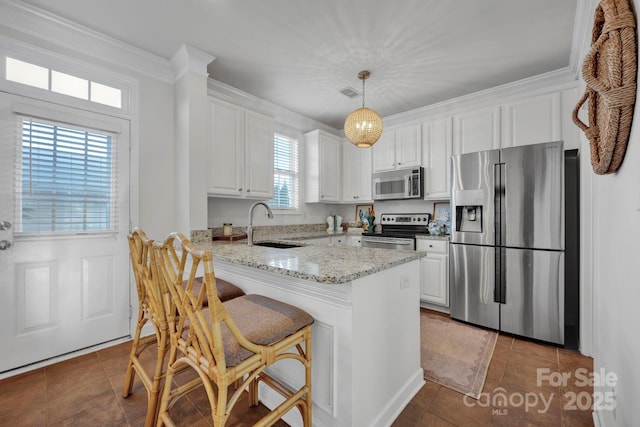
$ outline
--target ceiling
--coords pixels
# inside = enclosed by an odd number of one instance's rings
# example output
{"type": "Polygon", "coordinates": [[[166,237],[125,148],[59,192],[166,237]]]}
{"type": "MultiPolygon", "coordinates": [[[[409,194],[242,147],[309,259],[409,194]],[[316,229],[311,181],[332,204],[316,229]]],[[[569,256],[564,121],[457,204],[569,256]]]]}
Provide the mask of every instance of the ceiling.
{"type": "Polygon", "coordinates": [[[360,92],[363,84],[356,75],[364,68],[372,72],[366,83],[366,105],[384,117],[510,82],[569,66],[576,0],[201,0],[25,0],[25,2],[160,56],[169,60],[184,42],[217,57],[208,67],[211,78],[339,129],[350,111],[361,106],[362,97],[348,98],[339,91],[349,85],[360,92]]]}

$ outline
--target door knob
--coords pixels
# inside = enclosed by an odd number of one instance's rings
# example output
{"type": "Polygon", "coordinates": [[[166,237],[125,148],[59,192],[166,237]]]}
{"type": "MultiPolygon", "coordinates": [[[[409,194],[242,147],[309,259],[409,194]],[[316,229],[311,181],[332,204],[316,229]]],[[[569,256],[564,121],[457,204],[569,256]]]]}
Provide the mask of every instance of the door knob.
{"type": "Polygon", "coordinates": [[[5,250],[11,247],[12,245],[13,244],[9,241],[5,240],[1,240],[0,243],[0,250],[5,250]]]}
{"type": "Polygon", "coordinates": [[[8,221],[0,221],[0,230],[4,231],[5,230],[9,230],[7,229],[11,228],[11,223],[8,221]]]}

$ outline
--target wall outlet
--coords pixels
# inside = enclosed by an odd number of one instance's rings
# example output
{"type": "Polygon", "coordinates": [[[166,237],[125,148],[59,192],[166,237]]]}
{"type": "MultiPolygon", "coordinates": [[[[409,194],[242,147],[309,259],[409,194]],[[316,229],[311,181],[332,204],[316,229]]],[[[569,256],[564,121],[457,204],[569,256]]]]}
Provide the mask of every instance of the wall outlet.
{"type": "Polygon", "coordinates": [[[410,282],[408,277],[401,277],[400,282],[400,289],[405,289],[410,287],[410,282]]]}

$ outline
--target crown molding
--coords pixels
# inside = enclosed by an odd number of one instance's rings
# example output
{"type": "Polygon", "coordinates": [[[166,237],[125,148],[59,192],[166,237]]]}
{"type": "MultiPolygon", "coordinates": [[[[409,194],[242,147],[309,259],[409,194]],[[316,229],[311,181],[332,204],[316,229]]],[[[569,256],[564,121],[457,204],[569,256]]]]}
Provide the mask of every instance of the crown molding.
{"type": "Polygon", "coordinates": [[[257,110],[273,117],[275,121],[287,125],[292,126],[304,133],[316,129],[320,129],[339,137],[344,135],[338,130],[301,114],[288,109],[216,80],[209,77],[207,85],[208,89],[208,95],[218,99],[224,100],[253,110],[257,110]]]}
{"type": "Polygon", "coordinates": [[[188,44],[183,44],[173,56],[170,61],[173,67],[175,78],[175,80],[179,80],[185,73],[189,71],[197,74],[201,76],[208,77],[207,66],[216,59],[216,57],[205,52],[188,44]]]}
{"type": "Polygon", "coordinates": [[[563,86],[574,86],[577,78],[575,71],[569,67],[545,73],[491,88],[447,100],[394,115],[383,117],[384,126],[389,127],[412,122],[424,121],[426,117],[432,118],[439,115],[445,115],[472,108],[479,108],[501,102],[510,97],[539,91],[544,92],[552,89],[559,89],[563,86]]]}
{"type": "Polygon", "coordinates": [[[170,61],[141,49],[134,47],[91,29],[18,0],[0,0],[0,30],[4,27],[17,32],[82,53],[84,55],[114,64],[120,68],[124,68],[170,83],[174,83],[174,74],[170,61]]]}

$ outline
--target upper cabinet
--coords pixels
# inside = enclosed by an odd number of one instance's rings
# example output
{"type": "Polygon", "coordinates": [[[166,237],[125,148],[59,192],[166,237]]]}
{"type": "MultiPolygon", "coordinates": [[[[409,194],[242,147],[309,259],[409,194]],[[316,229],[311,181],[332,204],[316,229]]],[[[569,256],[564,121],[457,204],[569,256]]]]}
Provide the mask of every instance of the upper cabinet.
{"type": "Polygon", "coordinates": [[[422,154],[421,125],[419,124],[411,125],[384,130],[380,139],[372,148],[372,168],[373,172],[397,169],[408,167],[412,167],[421,166],[422,154]]]}
{"type": "Polygon", "coordinates": [[[208,194],[214,196],[249,198],[265,200],[273,197],[273,119],[267,115],[246,109],[230,103],[213,98],[209,98],[210,135],[209,154],[208,194]]]}
{"type": "Polygon", "coordinates": [[[429,121],[422,123],[423,154],[423,161],[425,180],[425,199],[441,199],[450,197],[450,185],[449,181],[450,167],[450,157],[452,154],[452,121],[450,117],[429,121]]]}
{"type": "Polygon", "coordinates": [[[341,175],[341,165],[342,141],[338,137],[321,130],[315,130],[304,134],[305,144],[305,203],[324,202],[340,202],[340,189],[342,184],[341,175]]]}
{"type": "Polygon", "coordinates": [[[359,148],[347,141],[342,144],[343,183],[342,200],[345,202],[367,202],[372,200],[371,189],[371,175],[372,171],[371,162],[371,157],[372,149],[368,148],[359,148]]]}
{"type": "Polygon", "coordinates": [[[467,111],[454,115],[454,135],[453,154],[461,154],[500,148],[500,106],[493,106],[493,107],[467,111]]]}
{"type": "Polygon", "coordinates": [[[561,140],[561,95],[559,91],[520,99],[504,104],[504,129],[501,147],[520,146],[561,140]]]}

